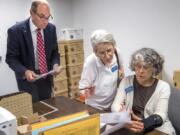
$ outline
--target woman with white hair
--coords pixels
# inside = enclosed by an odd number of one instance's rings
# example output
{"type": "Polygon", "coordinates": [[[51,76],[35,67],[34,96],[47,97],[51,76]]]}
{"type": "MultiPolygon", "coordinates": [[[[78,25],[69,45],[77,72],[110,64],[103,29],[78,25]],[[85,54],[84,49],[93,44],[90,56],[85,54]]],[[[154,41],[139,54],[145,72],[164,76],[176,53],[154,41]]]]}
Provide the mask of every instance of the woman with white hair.
{"type": "Polygon", "coordinates": [[[120,80],[124,75],[124,72],[121,60],[120,61],[120,56],[119,49],[117,49],[116,44],[114,38],[112,34],[104,30],[98,30],[94,31],[91,37],[91,42],[93,49],[93,53],[87,57],[87,58],[84,64],[83,70],[79,84],[79,88],[81,92],[85,97],[85,103],[93,107],[103,110],[110,110],[110,107],[115,96],[117,90],[117,86],[120,80]]]}
{"type": "Polygon", "coordinates": [[[118,89],[117,94],[111,107],[112,111],[118,112],[125,109],[131,111],[131,119],[132,119],[131,123],[126,124],[125,128],[121,130],[120,134],[133,135],[141,135],[147,133],[150,135],[175,135],[175,131],[168,117],[168,104],[170,93],[170,88],[169,84],[164,81],[156,79],[156,76],[162,71],[163,67],[164,60],[154,49],[148,48],[143,48],[138,50],[132,55],[130,65],[131,69],[135,72],[135,75],[129,76],[122,80],[118,89]]]}

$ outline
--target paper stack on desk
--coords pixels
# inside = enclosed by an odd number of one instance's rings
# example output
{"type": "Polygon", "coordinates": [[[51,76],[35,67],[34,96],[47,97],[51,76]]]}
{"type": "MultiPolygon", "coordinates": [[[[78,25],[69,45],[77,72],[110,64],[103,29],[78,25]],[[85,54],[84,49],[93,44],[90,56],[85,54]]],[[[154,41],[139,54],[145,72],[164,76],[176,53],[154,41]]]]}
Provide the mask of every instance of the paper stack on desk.
{"type": "Polygon", "coordinates": [[[119,112],[105,113],[100,115],[100,121],[102,126],[104,123],[104,127],[106,125],[105,131],[102,131],[104,132],[100,134],[103,135],[107,135],[116,131],[124,127],[124,123],[125,124],[129,122],[131,122],[131,118],[128,112],[126,111],[121,111],[123,112],[119,112]]]}
{"type": "Polygon", "coordinates": [[[32,125],[32,135],[38,135],[43,133],[43,135],[51,135],[68,134],[75,134],[92,135],[99,135],[99,126],[100,120],[99,115],[89,115],[87,112],[83,111],[85,112],[81,112],[67,116],[57,118],[43,122],[37,123],[32,125]]]}

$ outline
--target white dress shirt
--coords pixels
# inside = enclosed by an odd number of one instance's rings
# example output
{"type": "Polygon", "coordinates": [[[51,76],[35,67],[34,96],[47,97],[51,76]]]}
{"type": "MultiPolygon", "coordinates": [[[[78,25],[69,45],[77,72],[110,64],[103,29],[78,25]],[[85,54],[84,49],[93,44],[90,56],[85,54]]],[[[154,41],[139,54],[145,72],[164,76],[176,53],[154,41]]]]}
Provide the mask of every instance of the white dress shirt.
{"type": "MultiPolygon", "coordinates": [[[[34,50],[35,66],[35,69],[38,70],[39,69],[38,60],[37,44],[37,29],[38,29],[34,24],[32,21],[32,18],[30,18],[29,22],[30,28],[32,39],[33,46],[34,50]]],[[[42,29],[41,28],[41,33],[44,41],[44,34],[42,29]]]]}

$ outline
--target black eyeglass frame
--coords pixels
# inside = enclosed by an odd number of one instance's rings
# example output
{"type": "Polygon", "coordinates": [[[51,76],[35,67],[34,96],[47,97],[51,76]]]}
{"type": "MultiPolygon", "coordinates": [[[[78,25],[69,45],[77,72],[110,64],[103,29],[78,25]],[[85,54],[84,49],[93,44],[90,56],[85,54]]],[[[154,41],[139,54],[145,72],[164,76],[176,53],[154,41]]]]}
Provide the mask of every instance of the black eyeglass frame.
{"type": "Polygon", "coordinates": [[[38,14],[40,13],[34,12],[40,19],[45,20],[50,20],[51,19],[52,21],[53,17],[52,15],[50,15],[47,17],[46,17],[43,15],[38,14]]]}

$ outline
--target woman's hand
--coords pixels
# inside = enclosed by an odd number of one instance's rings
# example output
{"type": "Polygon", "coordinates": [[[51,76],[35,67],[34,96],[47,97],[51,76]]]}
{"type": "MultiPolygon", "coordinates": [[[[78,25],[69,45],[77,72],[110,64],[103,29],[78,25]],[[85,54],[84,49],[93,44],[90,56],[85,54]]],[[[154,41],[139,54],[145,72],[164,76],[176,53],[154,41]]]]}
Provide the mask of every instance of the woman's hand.
{"type": "Polygon", "coordinates": [[[85,98],[87,98],[94,95],[95,93],[95,86],[92,86],[92,87],[85,89],[85,98]]]}
{"type": "Polygon", "coordinates": [[[80,93],[86,98],[87,98],[94,95],[95,93],[95,86],[91,86],[93,87],[89,87],[82,90],[80,90],[80,93]]]}
{"type": "Polygon", "coordinates": [[[126,128],[136,133],[139,133],[144,131],[144,125],[141,121],[137,121],[133,120],[129,123],[125,124],[125,128],[126,128]]]}
{"type": "Polygon", "coordinates": [[[144,123],[140,120],[143,120],[132,112],[134,111],[130,111],[131,119],[132,120],[131,123],[127,123],[125,126],[126,128],[136,133],[139,133],[144,131],[144,123]]]}
{"type": "Polygon", "coordinates": [[[132,109],[130,112],[131,118],[133,120],[138,121],[142,121],[142,119],[133,113],[132,109]]]}
{"type": "Polygon", "coordinates": [[[124,69],[120,69],[119,71],[118,69],[119,74],[119,78],[122,80],[123,77],[124,79],[124,69]]]}

